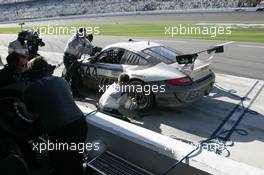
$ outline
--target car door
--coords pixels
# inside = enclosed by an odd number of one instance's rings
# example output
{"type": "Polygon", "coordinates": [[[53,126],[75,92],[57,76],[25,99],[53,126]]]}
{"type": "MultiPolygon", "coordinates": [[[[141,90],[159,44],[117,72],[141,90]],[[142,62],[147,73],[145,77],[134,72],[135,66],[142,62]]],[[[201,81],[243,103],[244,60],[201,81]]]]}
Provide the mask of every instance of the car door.
{"type": "Polygon", "coordinates": [[[118,75],[123,72],[123,67],[120,63],[122,57],[125,51],[124,49],[120,48],[109,48],[101,53],[96,59],[96,70],[98,83],[99,85],[102,84],[106,85],[107,84],[111,84],[116,81],[117,81],[118,75]]]}

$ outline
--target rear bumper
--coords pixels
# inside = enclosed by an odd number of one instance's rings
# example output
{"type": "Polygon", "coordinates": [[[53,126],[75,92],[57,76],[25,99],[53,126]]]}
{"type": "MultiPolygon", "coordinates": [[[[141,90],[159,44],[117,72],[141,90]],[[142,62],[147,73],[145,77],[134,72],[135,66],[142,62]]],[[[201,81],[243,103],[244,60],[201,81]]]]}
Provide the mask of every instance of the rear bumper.
{"type": "Polygon", "coordinates": [[[166,84],[166,91],[163,93],[155,93],[155,96],[156,102],[159,106],[176,107],[182,107],[194,102],[200,99],[204,96],[206,96],[212,91],[215,80],[215,76],[213,72],[212,73],[205,77],[194,82],[193,83],[192,85],[188,86],[174,86],[166,84]]]}

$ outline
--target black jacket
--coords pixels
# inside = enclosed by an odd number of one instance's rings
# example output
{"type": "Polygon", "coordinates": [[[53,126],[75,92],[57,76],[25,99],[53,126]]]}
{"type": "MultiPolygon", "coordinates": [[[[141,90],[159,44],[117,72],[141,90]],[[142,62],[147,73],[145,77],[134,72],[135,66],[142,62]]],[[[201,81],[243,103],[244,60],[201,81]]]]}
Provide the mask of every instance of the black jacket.
{"type": "Polygon", "coordinates": [[[48,133],[52,133],[52,132],[65,126],[83,117],[83,113],[82,112],[75,103],[70,90],[68,83],[63,79],[59,77],[51,76],[46,76],[39,79],[33,81],[29,83],[23,94],[24,100],[29,110],[38,114],[40,120],[48,133]]]}
{"type": "Polygon", "coordinates": [[[8,66],[5,66],[4,68],[0,70],[0,90],[4,88],[12,89],[20,91],[22,93],[24,89],[26,86],[26,79],[25,74],[18,74],[14,73],[13,69],[8,66]]]}
{"type": "Polygon", "coordinates": [[[4,68],[0,70],[0,88],[2,88],[9,85],[14,84],[16,81],[14,77],[14,75],[13,71],[9,66],[5,66],[4,68]]]}

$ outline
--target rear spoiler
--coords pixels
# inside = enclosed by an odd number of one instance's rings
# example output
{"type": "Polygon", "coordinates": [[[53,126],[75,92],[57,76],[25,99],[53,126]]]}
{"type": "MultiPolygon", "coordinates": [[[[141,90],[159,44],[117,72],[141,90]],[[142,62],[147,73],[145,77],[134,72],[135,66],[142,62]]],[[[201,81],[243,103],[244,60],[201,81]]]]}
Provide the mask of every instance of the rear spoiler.
{"type": "Polygon", "coordinates": [[[190,64],[194,63],[200,53],[207,52],[208,54],[217,53],[223,53],[224,51],[224,45],[218,45],[220,46],[215,46],[208,49],[204,50],[191,54],[185,54],[176,56],[176,60],[178,63],[179,64],[190,64]]]}

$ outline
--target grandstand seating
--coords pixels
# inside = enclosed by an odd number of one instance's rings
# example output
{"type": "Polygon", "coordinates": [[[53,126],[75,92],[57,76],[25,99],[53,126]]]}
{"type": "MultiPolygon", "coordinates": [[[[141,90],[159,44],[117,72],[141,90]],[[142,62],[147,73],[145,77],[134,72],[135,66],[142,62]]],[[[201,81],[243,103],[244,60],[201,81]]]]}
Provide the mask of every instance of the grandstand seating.
{"type": "Polygon", "coordinates": [[[123,12],[143,11],[156,10],[165,10],[199,8],[230,8],[237,7],[239,0],[51,0],[38,0],[37,2],[33,0],[0,0],[0,11],[2,15],[0,17],[0,21],[4,21],[20,19],[26,19],[44,17],[64,16],[69,15],[93,14],[100,13],[123,12]]]}

